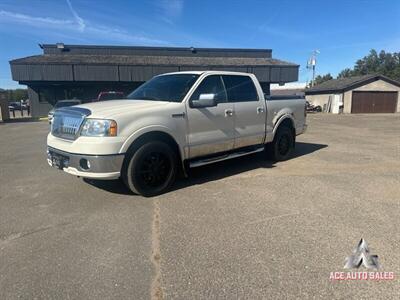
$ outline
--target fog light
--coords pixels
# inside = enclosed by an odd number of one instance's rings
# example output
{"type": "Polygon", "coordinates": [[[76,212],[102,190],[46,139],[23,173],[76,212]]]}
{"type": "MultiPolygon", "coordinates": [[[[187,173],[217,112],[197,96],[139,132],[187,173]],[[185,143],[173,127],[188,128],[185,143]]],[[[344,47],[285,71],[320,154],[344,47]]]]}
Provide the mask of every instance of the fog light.
{"type": "Polygon", "coordinates": [[[90,168],[90,162],[86,159],[81,159],[80,162],[80,167],[84,170],[89,170],[90,168]]]}

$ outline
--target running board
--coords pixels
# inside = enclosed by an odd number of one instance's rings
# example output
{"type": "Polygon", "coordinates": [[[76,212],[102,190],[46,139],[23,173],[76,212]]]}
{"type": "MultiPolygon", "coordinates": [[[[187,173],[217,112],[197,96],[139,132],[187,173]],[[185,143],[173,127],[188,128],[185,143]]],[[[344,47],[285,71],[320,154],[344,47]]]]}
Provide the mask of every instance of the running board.
{"type": "Polygon", "coordinates": [[[195,160],[189,163],[190,168],[200,167],[201,166],[210,164],[222,161],[239,157],[255,153],[261,152],[265,149],[264,148],[263,146],[258,148],[245,151],[232,152],[232,153],[222,155],[210,158],[195,160]]]}

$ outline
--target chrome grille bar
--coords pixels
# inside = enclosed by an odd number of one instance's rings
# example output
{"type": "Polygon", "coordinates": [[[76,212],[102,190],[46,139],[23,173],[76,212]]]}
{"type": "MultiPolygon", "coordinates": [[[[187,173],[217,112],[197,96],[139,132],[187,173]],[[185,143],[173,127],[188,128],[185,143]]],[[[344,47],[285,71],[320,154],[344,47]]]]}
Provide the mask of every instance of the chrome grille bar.
{"type": "Polygon", "coordinates": [[[78,136],[80,128],[86,116],[90,115],[90,111],[80,108],[69,108],[67,109],[60,109],[55,111],[52,123],[52,127],[51,131],[54,136],[70,140],[75,140],[78,136]]]}

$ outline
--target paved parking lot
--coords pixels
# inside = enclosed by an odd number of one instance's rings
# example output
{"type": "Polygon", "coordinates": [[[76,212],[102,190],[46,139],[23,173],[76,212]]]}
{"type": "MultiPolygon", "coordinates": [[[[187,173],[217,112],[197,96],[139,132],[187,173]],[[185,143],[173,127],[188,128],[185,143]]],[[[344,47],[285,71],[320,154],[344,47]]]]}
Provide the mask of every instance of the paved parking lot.
{"type": "Polygon", "coordinates": [[[120,182],[88,182],[48,167],[45,152],[45,139],[48,128],[47,122],[12,123],[0,125],[0,299],[25,298],[72,299],[146,299],[152,296],[167,299],[214,299],[257,298],[281,299],[316,298],[399,299],[400,243],[399,197],[400,193],[400,115],[318,115],[308,116],[309,131],[299,137],[295,158],[273,165],[260,154],[193,170],[191,179],[181,179],[168,194],[150,199],[130,195],[120,182]],[[345,257],[351,254],[361,237],[368,242],[372,254],[377,254],[383,271],[395,271],[394,281],[329,281],[330,272],[343,271],[345,257]]]}

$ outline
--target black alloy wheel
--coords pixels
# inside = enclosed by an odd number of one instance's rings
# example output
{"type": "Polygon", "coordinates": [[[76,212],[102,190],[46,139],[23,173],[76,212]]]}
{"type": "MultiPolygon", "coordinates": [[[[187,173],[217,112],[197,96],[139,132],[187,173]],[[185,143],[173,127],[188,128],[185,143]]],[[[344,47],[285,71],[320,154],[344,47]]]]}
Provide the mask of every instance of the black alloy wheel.
{"type": "Polygon", "coordinates": [[[283,161],[289,159],[293,153],[295,141],[295,137],[293,131],[293,129],[286,126],[281,126],[283,127],[278,128],[272,143],[267,144],[266,148],[268,157],[274,161],[283,161]]]}
{"type": "Polygon", "coordinates": [[[177,154],[169,144],[161,141],[151,141],[142,145],[133,153],[129,154],[126,159],[126,166],[122,172],[122,178],[126,185],[133,193],[142,195],[148,197],[159,195],[167,191],[173,183],[175,179],[177,171],[177,154]]]}
{"type": "Polygon", "coordinates": [[[282,156],[286,156],[289,151],[291,146],[290,147],[291,140],[289,135],[286,131],[285,133],[279,136],[279,140],[277,141],[278,145],[277,144],[279,155],[282,156]]]}
{"type": "MultiPolygon", "coordinates": [[[[150,188],[158,188],[164,184],[167,179],[171,169],[171,162],[169,158],[165,154],[161,152],[150,152],[145,154],[141,161],[138,165],[136,171],[132,169],[132,172],[137,172],[139,175],[139,179],[142,185],[146,186],[150,188]]],[[[134,174],[130,175],[134,177],[134,174]]]]}

